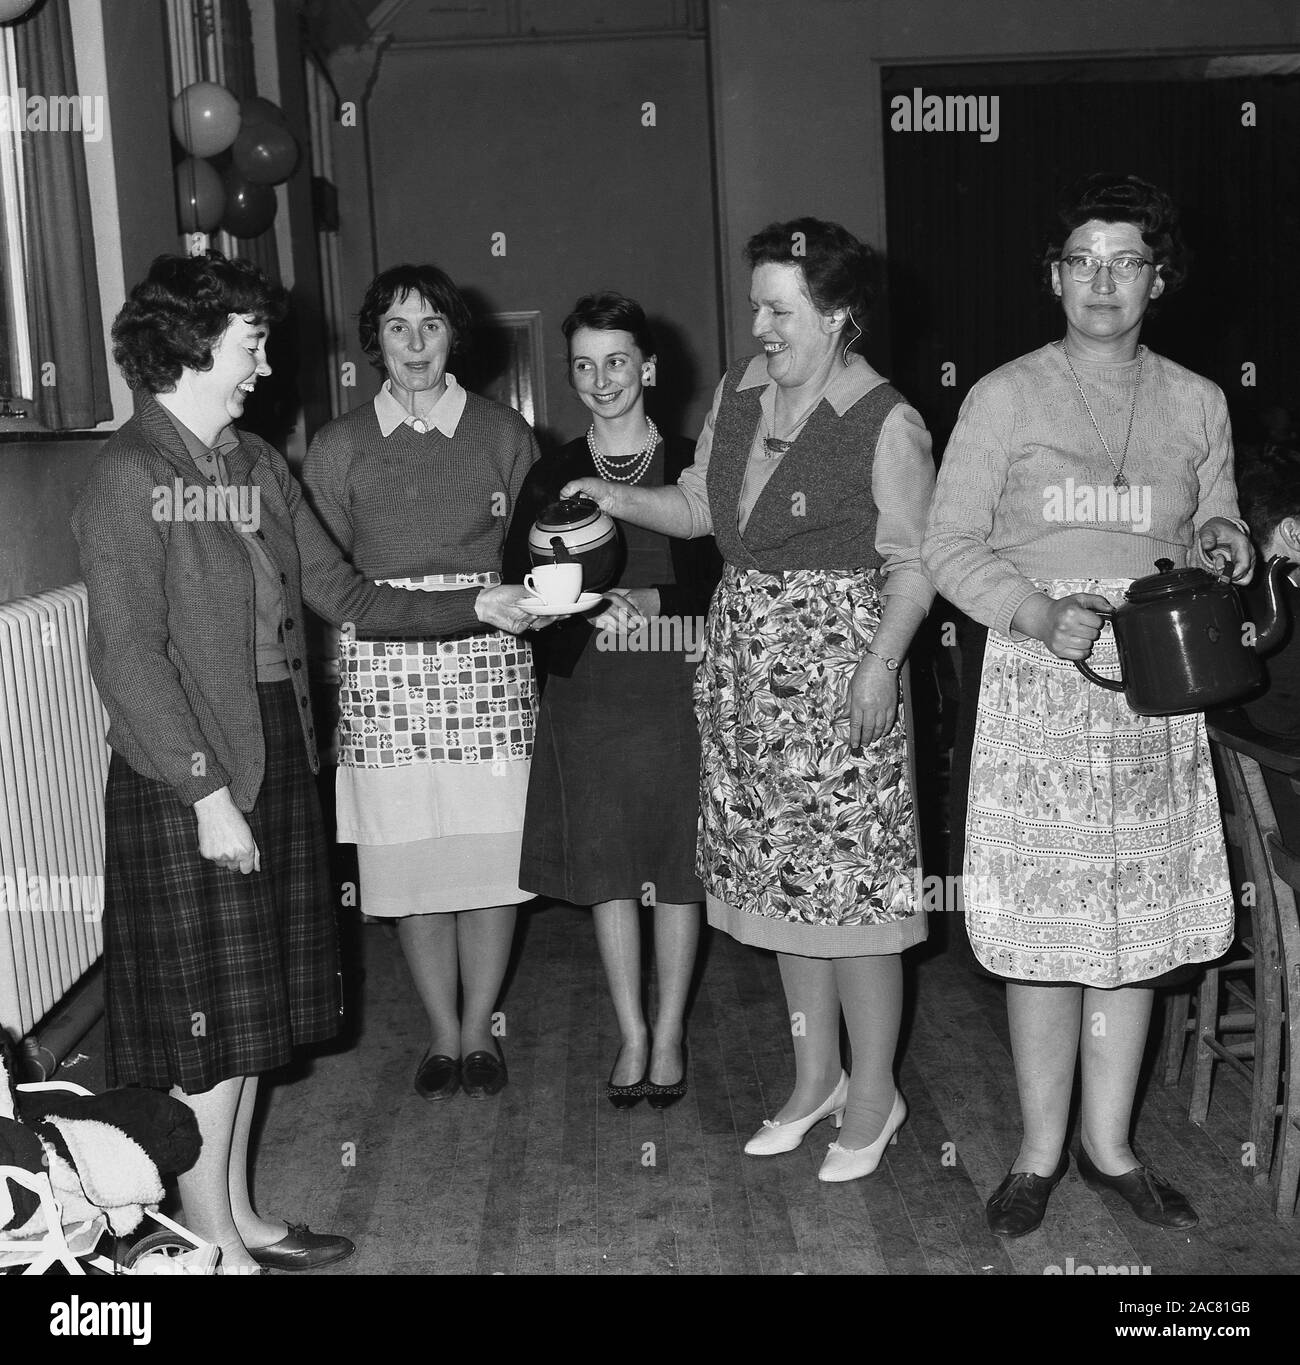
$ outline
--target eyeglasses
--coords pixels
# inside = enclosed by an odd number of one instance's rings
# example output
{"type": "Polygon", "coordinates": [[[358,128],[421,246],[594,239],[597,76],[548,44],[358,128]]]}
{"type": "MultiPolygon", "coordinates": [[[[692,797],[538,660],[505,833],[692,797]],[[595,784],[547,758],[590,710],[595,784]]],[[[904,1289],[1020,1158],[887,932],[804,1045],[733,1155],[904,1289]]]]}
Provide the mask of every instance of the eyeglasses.
{"type": "Polygon", "coordinates": [[[1067,268],[1071,279],[1079,284],[1092,281],[1103,267],[1107,269],[1114,283],[1129,284],[1138,279],[1144,267],[1153,265],[1152,261],[1136,256],[1121,256],[1108,261],[1097,257],[1074,254],[1061,258],[1061,264],[1067,268]]]}

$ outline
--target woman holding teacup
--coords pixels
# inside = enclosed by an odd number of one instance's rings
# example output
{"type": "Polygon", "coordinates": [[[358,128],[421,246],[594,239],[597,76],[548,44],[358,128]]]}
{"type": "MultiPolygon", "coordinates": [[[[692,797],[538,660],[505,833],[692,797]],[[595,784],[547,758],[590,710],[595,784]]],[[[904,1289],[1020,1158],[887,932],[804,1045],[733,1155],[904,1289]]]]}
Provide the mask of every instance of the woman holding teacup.
{"type": "MultiPolygon", "coordinates": [[[[415,1089],[427,1100],[493,1095],[507,1083],[506,1065],[492,1023],[512,944],[518,902],[527,896],[516,881],[534,718],[534,678],[529,646],[500,632],[466,633],[454,640],[342,640],[337,820],[339,840],[358,844],[362,907],[368,915],[392,918],[429,1021],[428,1046],[415,1074],[415,1089]]],[[[418,591],[447,591],[467,584],[499,584],[504,536],[518,491],[538,453],[532,431],[518,412],[463,390],[447,366],[468,345],[470,312],[453,282],[433,265],[401,265],[373,279],[359,312],[361,348],[387,377],[372,402],[324,426],[312,441],[304,469],[305,482],[338,544],[367,577],[418,591]]]]}
{"type": "MultiPolygon", "coordinates": [[[[592,907],[595,931],[623,1043],[607,1084],[607,1096],[616,1107],[629,1107],[643,1097],[660,1108],[685,1094],[684,1015],[696,949],[702,891],[695,869],[699,748],[690,699],[702,620],[720,569],[711,538],[689,541],[627,526],[617,576],[598,615],[565,620],[534,643],[545,679],[524,829],[520,885],[546,896],[592,907]],[[652,906],[658,999],[652,1030],[643,1011],[639,910],[652,906]]],[[[527,533],[540,512],[575,478],[600,476],[627,487],[656,488],[675,478],[694,456],[691,441],[661,435],[645,410],[645,387],[654,377],[657,349],[644,313],[638,303],[614,292],[582,297],[561,326],[568,346],[570,385],[591,417],[587,434],[539,461],[524,484],[511,532],[506,577],[517,580],[527,566],[527,533]]],[[[532,570],[543,598],[555,578],[581,566],[558,564],[532,570]]]]}

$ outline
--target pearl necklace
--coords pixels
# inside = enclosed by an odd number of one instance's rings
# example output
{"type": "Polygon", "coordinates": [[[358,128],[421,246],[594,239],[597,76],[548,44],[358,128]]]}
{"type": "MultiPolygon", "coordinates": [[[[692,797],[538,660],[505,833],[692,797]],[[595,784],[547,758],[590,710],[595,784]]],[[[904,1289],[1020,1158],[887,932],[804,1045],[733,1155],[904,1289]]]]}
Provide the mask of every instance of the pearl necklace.
{"type": "Polygon", "coordinates": [[[1138,390],[1140,386],[1145,355],[1145,348],[1139,346],[1137,375],[1134,385],[1123,451],[1117,464],[1092,410],[1064,343],[1056,342],[1061,350],[1089,417],[1114,472],[1113,486],[1121,489],[1129,486],[1129,481],[1123,472],[1129,447],[1134,420],[1138,390]]]}
{"type": "Polygon", "coordinates": [[[648,435],[642,447],[631,455],[614,457],[603,455],[596,442],[594,422],[589,428],[587,435],[587,444],[598,474],[605,480],[633,484],[641,478],[649,467],[656,447],[661,438],[653,420],[646,418],[648,435]]]}

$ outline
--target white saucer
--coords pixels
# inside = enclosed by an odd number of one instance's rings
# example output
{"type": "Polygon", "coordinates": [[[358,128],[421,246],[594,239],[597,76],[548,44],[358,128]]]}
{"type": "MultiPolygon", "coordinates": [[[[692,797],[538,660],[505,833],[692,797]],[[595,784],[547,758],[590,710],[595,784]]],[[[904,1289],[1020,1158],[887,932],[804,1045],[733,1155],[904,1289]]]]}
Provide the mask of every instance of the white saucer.
{"type": "Polygon", "coordinates": [[[521,598],[517,606],[535,616],[551,616],[575,614],[588,610],[604,599],[604,594],[587,592],[581,594],[574,602],[562,604],[548,604],[536,598],[521,598]]]}

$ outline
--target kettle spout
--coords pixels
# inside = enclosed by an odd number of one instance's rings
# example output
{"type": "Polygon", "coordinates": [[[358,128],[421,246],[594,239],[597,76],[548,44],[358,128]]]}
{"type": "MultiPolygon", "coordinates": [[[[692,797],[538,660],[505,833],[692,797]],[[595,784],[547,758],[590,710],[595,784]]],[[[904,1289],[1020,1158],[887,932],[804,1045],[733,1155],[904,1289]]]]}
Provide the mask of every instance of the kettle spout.
{"type": "Polygon", "coordinates": [[[1288,609],[1280,588],[1282,578],[1297,566],[1291,561],[1283,556],[1275,556],[1269,563],[1267,571],[1267,597],[1269,606],[1267,620],[1257,623],[1258,629],[1254,643],[1257,652],[1266,653],[1277,647],[1285,636],[1288,623],[1288,609]]]}

